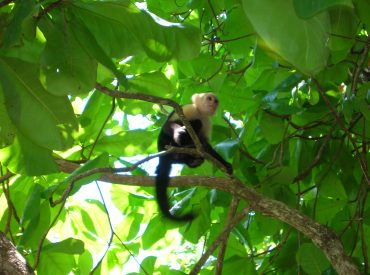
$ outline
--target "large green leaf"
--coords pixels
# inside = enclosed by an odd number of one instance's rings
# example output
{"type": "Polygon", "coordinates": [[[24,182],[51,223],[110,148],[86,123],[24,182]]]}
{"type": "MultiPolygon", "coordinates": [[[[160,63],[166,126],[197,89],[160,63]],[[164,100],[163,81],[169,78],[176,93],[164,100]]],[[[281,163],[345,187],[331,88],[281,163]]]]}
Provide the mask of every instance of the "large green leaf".
{"type": "Polygon", "coordinates": [[[77,254],[82,254],[84,251],[84,243],[80,240],[72,238],[69,238],[62,241],[54,243],[50,243],[50,244],[44,246],[43,250],[44,252],[53,253],[77,254]]]}
{"type": "Polygon", "coordinates": [[[362,22],[367,25],[368,29],[370,25],[370,15],[369,17],[370,9],[370,2],[367,0],[358,0],[354,2],[355,8],[356,6],[356,11],[362,22]]]}
{"type": "Polygon", "coordinates": [[[267,48],[287,61],[304,73],[310,75],[316,74],[323,69],[326,65],[329,53],[328,49],[326,45],[330,28],[330,22],[328,12],[323,12],[308,19],[301,19],[296,15],[293,4],[293,0],[277,0],[273,1],[265,0],[243,0],[243,4],[244,10],[256,31],[262,42],[267,48]]]}
{"type": "MultiPolygon", "coordinates": [[[[40,201],[37,199],[35,200],[31,199],[32,203],[28,204],[27,203],[27,207],[36,207],[37,205],[37,210],[28,210],[35,213],[32,217],[29,223],[24,224],[24,230],[20,238],[19,243],[22,246],[31,248],[36,249],[39,243],[40,238],[43,236],[47,229],[48,229],[51,217],[51,211],[50,206],[48,201],[44,200],[39,205],[40,201]]],[[[35,197],[40,196],[36,192],[35,197]]]]}
{"type": "Polygon", "coordinates": [[[322,274],[330,265],[323,252],[318,248],[314,245],[310,243],[306,243],[302,245],[301,246],[298,251],[296,257],[297,262],[303,269],[307,274],[322,274]]]}
{"type": "Polygon", "coordinates": [[[331,25],[331,31],[330,42],[329,46],[331,51],[331,59],[333,63],[337,63],[345,59],[353,46],[355,41],[356,33],[359,21],[355,14],[353,9],[341,7],[330,9],[331,25]]]}
{"type": "Polygon", "coordinates": [[[14,3],[14,15],[11,20],[5,31],[2,44],[6,48],[19,44],[21,44],[21,40],[26,36],[33,36],[35,33],[36,22],[32,16],[37,6],[36,5],[35,1],[21,1],[14,3]]]}
{"type": "Polygon", "coordinates": [[[73,111],[70,103],[67,97],[60,97],[54,96],[46,92],[39,80],[38,67],[32,64],[9,58],[0,59],[0,79],[3,89],[6,107],[12,122],[23,135],[37,145],[45,148],[61,150],[68,148],[71,144],[71,130],[76,127],[76,123],[73,111]]]}
{"type": "Polygon", "coordinates": [[[64,24],[64,17],[57,15],[53,21],[46,19],[40,21],[40,28],[47,41],[45,49],[42,56],[41,62],[46,78],[46,86],[48,91],[53,94],[61,96],[71,94],[76,95],[89,92],[95,85],[96,79],[97,63],[88,53],[80,42],[81,37],[77,38],[70,24],[64,24]]]}
{"type": "Polygon", "coordinates": [[[42,191],[44,190],[42,186],[36,184],[31,191],[27,200],[23,214],[21,220],[22,225],[24,226],[29,222],[33,220],[34,220],[38,221],[40,213],[41,195],[42,191]]]}
{"type": "MultiPolygon", "coordinates": [[[[81,20],[77,20],[77,18],[71,22],[71,30],[73,33],[75,38],[80,44],[89,56],[93,57],[100,63],[110,70],[110,71],[114,73],[118,80],[122,84],[126,84],[126,78],[122,72],[117,69],[116,65],[100,45],[94,36],[84,24],[81,20]]],[[[91,72],[89,73],[94,73],[90,76],[95,78],[95,71],[91,72]]],[[[95,67],[92,68],[95,69],[95,67]]]]}
{"type": "Polygon", "coordinates": [[[169,80],[163,73],[157,72],[153,72],[155,73],[150,73],[142,74],[129,80],[130,86],[130,92],[136,92],[145,93],[156,96],[167,97],[171,97],[175,90],[172,84],[169,80]]]}
{"type": "Polygon", "coordinates": [[[6,147],[12,143],[15,137],[17,132],[15,127],[13,123],[11,121],[7,112],[3,93],[1,85],[0,87],[0,148],[6,147]]]}
{"type": "Polygon", "coordinates": [[[330,8],[341,6],[350,7],[348,8],[353,8],[353,4],[351,0],[327,0],[323,1],[319,0],[293,0],[294,7],[296,12],[298,16],[304,18],[308,18],[313,16],[319,13],[327,10],[330,8]]]}
{"type": "Polygon", "coordinates": [[[142,245],[143,249],[147,249],[151,247],[158,241],[166,235],[167,227],[166,229],[167,224],[164,224],[163,219],[159,216],[158,215],[153,217],[147,227],[143,236],[142,237],[142,245]]]}
{"type": "MultiPolygon", "coordinates": [[[[66,178],[64,182],[60,183],[57,188],[57,193],[61,194],[70,183],[70,181],[79,175],[92,169],[97,168],[107,167],[108,165],[109,157],[107,153],[102,153],[97,157],[93,159],[88,161],[74,171],[66,178]]],[[[100,173],[96,173],[89,176],[83,178],[74,182],[74,185],[72,190],[69,195],[72,195],[78,191],[82,186],[91,182],[98,179],[101,175],[100,173]]]]}
{"type": "Polygon", "coordinates": [[[46,274],[50,273],[50,265],[54,266],[53,267],[52,270],[52,274],[55,275],[63,275],[68,274],[72,272],[76,265],[76,261],[74,257],[74,255],[70,255],[62,253],[49,253],[47,252],[42,255],[38,269],[39,274],[46,274]]]}
{"type": "Polygon", "coordinates": [[[85,145],[90,143],[96,139],[99,132],[101,128],[104,124],[108,115],[111,111],[112,107],[112,99],[106,95],[100,92],[96,91],[91,94],[79,119],[80,124],[82,128],[81,134],[79,137],[80,141],[85,145]]]}
{"type": "Polygon", "coordinates": [[[18,174],[25,175],[35,176],[36,175],[44,175],[52,173],[58,172],[59,170],[52,156],[52,150],[39,146],[31,141],[20,133],[18,133],[12,145],[9,146],[0,150],[0,159],[3,165],[7,167],[11,171],[18,174]]]}
{"type": "Polygon", "coordinates": [[[267,113],[263,112],[260,117],[260,125],[264,138],[271,144],[276,144],[282,141],[284,134],[285,129],[284,122],[281,118],[275,117],[267,113]]]}
{"type": "Polygon", "coordinates": [[[108,2],[74,2],[70,9],[74,15],[80,19],[95,37],[102,49],[112,57],[125,57],[136,54],[143,50],[151,57],[159,61],[168,60],[172,58],[190,58],[195,56],[199,53],[200,47],[200,37],[199,32],[196,28],[179,24],[161,25],[154,20],[149,14],[139,9],[127,1],[112,1],[108,2]]]}
{"type": "Polygon", "coordinates": [[[243,257],[244,258],[237,256],[233,256],[225,261],[223,269],[223,273],[226,274],[250,275],[258,274],[255,269],[254,265],[255,265],[252,260],[247,260],[243,257]]]}
{"type": "Polygon", "coordinates": [[[109,151],[111,155],[118,156],[127,156],[125,157],[134,156],[140,154],[144,152],[151,152],[155,151],[156,140],[158,131],[138,130],[129,131],[121,132],[115,135],[110,136],[106,136],[100,139],[96,145],[95,150],[100,152],[109,151]]]}

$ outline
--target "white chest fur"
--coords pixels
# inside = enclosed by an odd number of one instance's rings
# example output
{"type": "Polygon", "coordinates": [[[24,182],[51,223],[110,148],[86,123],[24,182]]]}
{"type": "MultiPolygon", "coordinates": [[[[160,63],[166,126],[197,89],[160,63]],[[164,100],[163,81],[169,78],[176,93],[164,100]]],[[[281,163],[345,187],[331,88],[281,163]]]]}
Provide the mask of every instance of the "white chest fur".
{"type": "MultiPolygon", "coordinates": [[[[211,135],[212,125],[211,121],[208,115],[204,115],[200,113],[198,109],[192,104],[188,104],[183,106],[183,111],[185,116],[189,121],[194,120],[200,119],[202,123],[202,129],[201,129],[203,136],[204,136],[208,139],[209,139],[211,135]]],[[[172,121],[178,119],[178,116],[175,112],[170,119],[172,121]]]]}

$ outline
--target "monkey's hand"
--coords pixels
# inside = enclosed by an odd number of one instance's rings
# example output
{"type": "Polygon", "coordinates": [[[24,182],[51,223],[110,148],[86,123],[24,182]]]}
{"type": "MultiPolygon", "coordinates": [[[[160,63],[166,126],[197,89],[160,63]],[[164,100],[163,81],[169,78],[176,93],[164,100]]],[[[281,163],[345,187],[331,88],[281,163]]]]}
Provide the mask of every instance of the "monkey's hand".
{"type": "Polygon", "coordinates": [[[173,135],[174,140],[178,145],[183,147],[184,145],[188,145],[191,140],[190,136],[187,131],[185,126],[181,126],[183,127],[178,127],[174,132],[174,137],[173,135]]]}

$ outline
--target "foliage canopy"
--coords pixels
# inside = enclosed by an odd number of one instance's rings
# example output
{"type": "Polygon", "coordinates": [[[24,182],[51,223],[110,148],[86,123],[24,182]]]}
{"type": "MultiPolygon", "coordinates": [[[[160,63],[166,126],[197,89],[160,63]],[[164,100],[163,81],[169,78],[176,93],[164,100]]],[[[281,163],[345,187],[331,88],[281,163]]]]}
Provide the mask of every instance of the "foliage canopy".
{"type": "Polygon", "coordinates": [[[370,5],[368,0],[327,0],[323,1],[293,0],[178,1],[152,0],[145,1],[39,0],[21,1],[1,0],[0,8],[0,231],[4,232],[38,274],[76,274],[119,272],[138,274],[181,274],[190,272],[206,274],[260,274],[270,272],[281,274],[306,274],[369,272],[370,237],[369,162],[370,119],[369,48],[370,5]],[[152,184],[153,162],[159,130],[171,108],[189,102],[192,93],[210,91],[217,94],[221,103],[220,110],[214,119],[212,144],[234,167],[235,179],[228,179],[210,161],[195,169],[180,168],[182,177],[174,178],[170,194],[176,211],[194,210],[200,215],[190,224],[172,224],[158,215],[152,184]],[[121,214],[112,214],[116,208],[121,214]]]}

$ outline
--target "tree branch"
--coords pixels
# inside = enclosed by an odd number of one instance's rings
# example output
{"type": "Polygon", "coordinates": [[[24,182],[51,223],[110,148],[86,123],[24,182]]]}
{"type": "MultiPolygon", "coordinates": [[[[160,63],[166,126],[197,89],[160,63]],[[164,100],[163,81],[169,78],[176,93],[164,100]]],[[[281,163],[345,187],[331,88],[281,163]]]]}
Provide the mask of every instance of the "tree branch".
{"type": "MultiPolygon", "coordinates": [[[[223,235],[221,240],[220,249],[218,254],[216,267],[215,274],[217,275],[221,275],[222,273],[223,263],[226,250],[227,246],[227,242],[231,232],[231,230],[227,232],[229,233],[224,235],[223,235]]],[[[239,198],[237,196],[233,196],[228,215],[226,223],[226,228],[228,228],[233,222],[233,218],[235,218],[236,213],[239,202],[239,198]]],[[[236,226],[234,224],[234,226],[230,228],[232,229],[236,226]]],[[[221,237],[222,233],[220,236],[221,237]]]]}
{"type": "MultiPolygon", "coordinates": [[[[171,177],[170,186],[175,187],[188,187],[201,186],[219,189],[237,196],[242,199],[248,202],[250,210],[257,211],[263,214],[287,223],[301,232],[323,251],[337,272],[344,275],[351,274],[359,274],[358,269],[351,259],[346,255],[340,240],[329,228],[318,223],[309,217],[296,210],[291,208],[279,201],[264,197],[252,188],[247,186],[236,178],[230,179],[226,178],[214,177],[187,176],[185,177],[171,177]]],[[[117,184],[152,187],[155,181],[155,177],[143,176],[117,175],[118,174],[104,173],[99,180],[117,184]]],[[[58,163],[61,170],[66,173],[71,173],[80,166],[59,159],[58,163]]]]}
{"type": "Polygon", "coordinates": [[[186,118],[184,114],[181,106],[176,102],[172,100],[140,93],[127,92],[117,91],[112,90],[104,86],[97,82],[95,88],[105,94],[113,98],[119,98],[134,99],[139,100],[170,106],[174,109],[179,118],[186,128],[190,136],[194,142],[196,149],[200,152],[202,152],[202,146],[197,135],[186,118]]]}
{"type": "Polygon", "coordinates": [[[8,240],[3,232],[0,231],[0,274],[15,274],[24,275],[35,274],[28,265],[26,261],[22,256],[17,250],[15,246],[8,240]]]}

